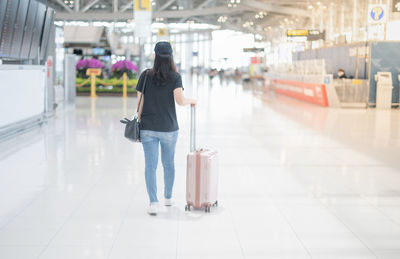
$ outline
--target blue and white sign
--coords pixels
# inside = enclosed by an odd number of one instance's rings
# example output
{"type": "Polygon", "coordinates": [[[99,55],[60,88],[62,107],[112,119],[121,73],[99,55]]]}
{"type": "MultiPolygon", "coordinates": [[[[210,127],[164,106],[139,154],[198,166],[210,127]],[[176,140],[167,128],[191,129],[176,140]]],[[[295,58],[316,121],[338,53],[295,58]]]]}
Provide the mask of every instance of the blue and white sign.
{"type": "Polygon", "coordinates": [[[332,75],[327,75],[329,76],[325,76],[324,79],[324,84],[327,85],[331,83],[331,79],[332,75]]]}
{"type": "Polygon", "coordinates": [[[382,4],[370,4],[368,10],[368,20],[370,24],[379,24],[386,23],[388,14],[387,13],[387,9],[386,5],[382,4]]]}

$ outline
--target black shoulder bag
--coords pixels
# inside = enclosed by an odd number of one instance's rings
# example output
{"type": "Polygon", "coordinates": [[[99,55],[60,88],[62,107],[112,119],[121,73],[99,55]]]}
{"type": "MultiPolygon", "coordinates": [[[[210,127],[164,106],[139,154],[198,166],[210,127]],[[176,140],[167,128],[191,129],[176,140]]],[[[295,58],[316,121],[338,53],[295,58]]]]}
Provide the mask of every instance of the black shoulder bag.
{"type": "Polygon", "coordinates": [[[138,118],[138,114],[141,104],[146,85],[147,79],[147,70],[145,73],[145,77],[142,89],[142,93],[138,104],[137,112],[132,121],[126,118],[123,119],[125,120],[120,120],[121,123],[126,124],[124,136],[129,140],[133,142],[141,142],[140,137],[140,119],[138,118]]]}

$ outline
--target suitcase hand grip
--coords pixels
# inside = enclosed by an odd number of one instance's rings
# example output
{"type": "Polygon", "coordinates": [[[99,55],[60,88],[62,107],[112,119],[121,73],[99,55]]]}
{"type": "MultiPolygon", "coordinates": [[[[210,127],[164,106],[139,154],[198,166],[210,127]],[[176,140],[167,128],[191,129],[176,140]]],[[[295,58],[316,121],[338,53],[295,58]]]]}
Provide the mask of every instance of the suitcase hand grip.
{"type": "Polygon", "coordinates": [[[190,128],[190,151],[193,152],[196,150],[196,142],[195,140],[196,134],[195,130],[196,126],[196,109],[194,105],[191,105],[191,111],[190,128]]]}

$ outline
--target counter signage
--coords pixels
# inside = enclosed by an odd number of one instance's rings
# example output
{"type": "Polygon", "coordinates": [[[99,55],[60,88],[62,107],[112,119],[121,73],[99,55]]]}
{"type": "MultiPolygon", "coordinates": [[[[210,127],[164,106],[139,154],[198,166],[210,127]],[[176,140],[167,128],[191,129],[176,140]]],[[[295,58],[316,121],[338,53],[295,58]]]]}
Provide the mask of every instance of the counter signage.
{"type": "Polygon", "coordinates": [[[393,4],[392,8],[392,12],[400,12],[400,0],[392,0],[392,4],[393,4]]]}
{"type": "Polygon", "coordinates": [[[387,16],[386,5],[382,4],[370,4],[368,10],[368,20],[370,24],[378,24],[385,23],[387,19],[387,16]]]}
{"type": "Polygon", "coordinates": [[[97,76],[101,75],[101,69],[97,69],[89,68],[88,70],[87,68],[86,74],[89,75],[93,75],[97,76]]]}
{"type": "Polygon", "coordinates": [[[329,76],[325,76],[324,79],[324,84],[328,85],[329,84],[331,83],[331,77],[329,76]]]}
{"type": "Polygon", "coordinates": [[[358,56],[358,58],[367,58],[368,56],[368,47],[364,46],[358,46],[350,48],[349,49],[349,57],[358,56]]]}
{"type": "Polygon", "coordinates": [[[275,88],[275,92],[281,94],[294,98],[316,104],[323,106],[329,106],[326,90],[325,84],[319,84],[302,82],[287,80],[279,79],[275,79],[274,82],[275,88]]]}

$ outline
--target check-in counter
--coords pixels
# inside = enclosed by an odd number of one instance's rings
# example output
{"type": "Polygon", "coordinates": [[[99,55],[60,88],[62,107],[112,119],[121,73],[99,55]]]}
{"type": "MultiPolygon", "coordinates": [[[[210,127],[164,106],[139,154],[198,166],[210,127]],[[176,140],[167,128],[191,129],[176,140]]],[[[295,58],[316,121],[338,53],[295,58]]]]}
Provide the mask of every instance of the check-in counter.
{"type": "Polygon", "coordinates": [[[38,65],[0,65],[0,140],[16,132],[23,131],[36,125],[40,124],[44,121],[44,117],[46,106],[46,67],[38,65]]]}
{"type": "Polygon", "coordinates": [[[269,73],[265,75],[266,81],[266,85],[269,89],[273,89],[276,93],[284,95],[300,100],[326,107],[329,106],[328,94],[327,93],[326,85],[322,83],[324,77],[316,75],[306,78],[306,77],[293,74],[273,74],[269,73]]]}
{"type": "Polygon", "coordinates": [[[313,75],[305,76],[293,74],[275,74],[269,73],[265,75],[265,85],[268,90],[272,90],[279,94],[285,95],[296,99],[323,106],[327,106],[335,108],[366,108],[368,103],[368,84],[367,80],[343,79],[333,79],[331,75],[313,75]]]}
{"type": "Polygon", "coordinates": [[[328,106],[328,100],[325,85],[321,84],[302,82],[280,79],[274,79],[275,88],[275,92],[281,94],[301,100],[322,106],[328,106]]]}

